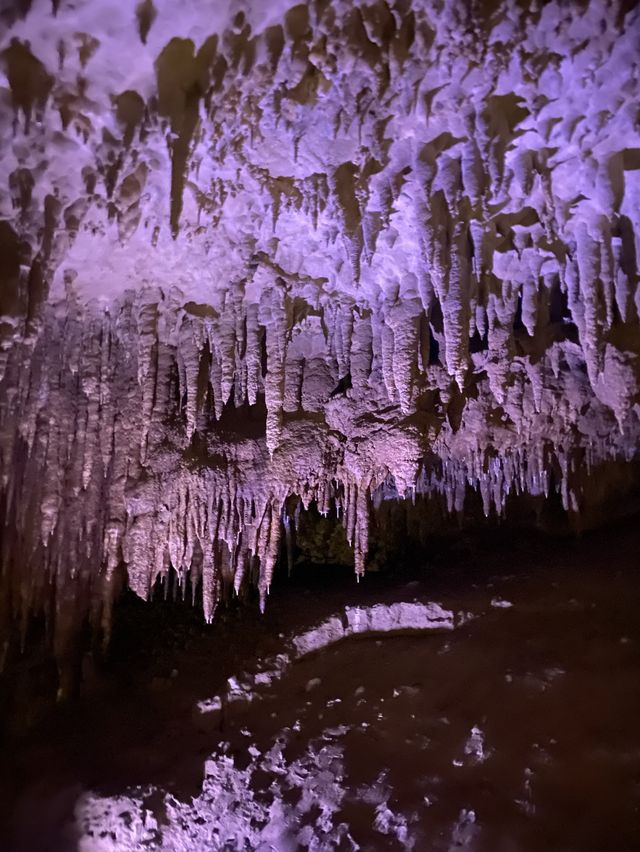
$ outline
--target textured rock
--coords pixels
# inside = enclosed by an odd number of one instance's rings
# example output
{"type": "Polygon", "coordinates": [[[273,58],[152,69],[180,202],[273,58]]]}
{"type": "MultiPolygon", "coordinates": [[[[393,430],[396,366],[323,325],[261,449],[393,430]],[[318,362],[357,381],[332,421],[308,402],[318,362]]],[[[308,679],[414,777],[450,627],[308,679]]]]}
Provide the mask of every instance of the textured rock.
{"type": "Polygon", "coordinates": [[[579,511],[585,476],[600,465],[636,456],[640,437],[638,238],[640,210],[640,130],[638,123],[640,17],[623,2],[476,5],[458,0],[355,3],[184,2],[111,3],[34,1],[4,13],[0,47],[0,276],[0,469],[2,492],[1,620],[26,625],[31,611],[48,611],[60,659],[87,615],[108,634],[110,608],[124,564],[130,587],[143,598],[172,565],[182,580],[202,581],[203,614],[210,621],[224,588],[255,580],[264,602],[281,548],[290,549],[298,505],[340,514],[360,575],[366,566],[371,501],[421,492],[443,494],[450,510],[461,510],[468,487],[480,490],[485,510],[502,512],[509,493],[559,491],[566,510],[579,511]]]}
{"type": "MultiPolygon", "coordinates": [[[[318,653],[341,641],[357,635],[373,635],[411,631],[420,632],[449,631],[469,620],[466,613],[456,615],[435,602],[422,603],[414,600],[367,606],[346,606],[343,612],[329,617],[306,631],[292,635],[285,640],[282,653],[260,660],[257,671],[246,671],[228,678],[225,693],[197,702],[194,708],[193,721],[200,730],[210,730],[219,728],[223,715],[236,702],[246,703],[261,698],[261,690],[265,687],[270,687],[288,673],[293,664],[310,654],[318,653]]],[[[307,685],[308,692],[321,682],[313,678],[307,685]]]]}

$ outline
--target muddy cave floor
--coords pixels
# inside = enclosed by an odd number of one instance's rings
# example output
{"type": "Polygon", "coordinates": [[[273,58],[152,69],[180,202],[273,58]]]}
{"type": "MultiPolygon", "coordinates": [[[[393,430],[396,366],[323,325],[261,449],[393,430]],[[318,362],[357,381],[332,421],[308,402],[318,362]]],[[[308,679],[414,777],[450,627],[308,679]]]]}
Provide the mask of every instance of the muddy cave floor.
{"type": "MultiPolygon", "coordinates": [[[[166,792],[177,801],[208,809],[202,788],[208,761],[230,761],[254,800],[275,795],[271,770],[274,751],[310,783],[280,785],[292,825],[263,849],[374,849],[583,850],[626,852],[640,846],[640,525],[637,520],[607,531],[561,540],[531,534],[458,538],[408,572],[369,575],[358,585],[346,569],[300,569],[277,583],[263,617],[254,606],[229,608],[209,627],[189,606],[160,601],[145,605],[129,597],[119,606],[109,664],[85,687],[77,700],[46,715],[27,735],[3,739],[0,766],[0,846],[4,850],[96,850],[126,848],[112,837],[87,836],[77,819],[77,804],[86,790],[107,798],[135,789],[161,830],[136,848],[172,848],[160,838],[168,819],[163,803],[166,792]],[[257,701],[241,706],[210,731],[193,721],[196,703],[218,693],[228,676],[240,673],[257,659],[278,652],[287,636],[351,605],[418,599],[473,616],[452,631],[350,639],[298,662],[257,701]],[[314,771],[301,758],[315,755],[314,771]]],[[[228,843],[188,839],[182,848],[243,848],[229,827],[228,843]]]]}

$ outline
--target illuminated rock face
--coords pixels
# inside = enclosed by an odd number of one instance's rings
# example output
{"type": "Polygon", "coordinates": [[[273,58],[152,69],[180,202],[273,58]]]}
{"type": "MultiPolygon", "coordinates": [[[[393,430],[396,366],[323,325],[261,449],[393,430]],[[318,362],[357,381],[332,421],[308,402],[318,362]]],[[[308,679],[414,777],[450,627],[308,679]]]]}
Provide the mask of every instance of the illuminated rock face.
{"type": "Polygon", "coordinates": [[[560,490],[565,509],[578,511],[587,472],[610,460],[632,459],[640,446],[640,293],[637,266],[640,207],[640,16],[617,2],[542,4],[323,0],[291,7],[281,0],[78,2],[19,2],[0,39],[0,276],[0,464],[3,520],[1,601],[4,623],[43,607],[55,613],[55,648],[61,656],[87,613],[107,630],[117,566],[127,565],[129,586],[143,596],[169,567],[202,580],[205,617],[211,620],[223,585],[256,579],[264,601],[284,534],[289,535],[298,501],[341,514],[360,574],[366,565],[370,505],[383,497],[437,492],[459,511],[468,487],[480,490],[486,513],[503,510],[508,493],[560,490]]]}

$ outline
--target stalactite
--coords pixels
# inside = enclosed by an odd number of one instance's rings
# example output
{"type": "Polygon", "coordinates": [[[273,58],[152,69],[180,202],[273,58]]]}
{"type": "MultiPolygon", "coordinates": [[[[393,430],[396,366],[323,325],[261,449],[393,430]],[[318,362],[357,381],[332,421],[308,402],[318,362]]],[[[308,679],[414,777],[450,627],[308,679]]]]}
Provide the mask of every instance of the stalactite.
{"type": "Polygon", "coordinates": [[[401,411],[405,416],[413,411],[414,394],[417,378],[418,345],[419,331],[419,319],[421,312],[421,306],[415,299],[413,302],[406,299],[389,309],[387,320],[393,332],[391,358],[392,362],[393,386],[397,392],[401,411]]]}
{"type": "Polygon", "coordinates": [[[287,340],[287,318],[284,287],[284,282],[280,279],[264,290],[260,304],[260,322],[266,329],[267,369],[265,380],[265,400],[267,408],[266,441],[269,452],[273,453],[279,444],[282,428],[282,409],[284,398],[284,374],[287,340]]]}
{"type": "Polygon", "coordinates": [[[597,244],[592,238],[586,223],[581,223],[576,230],[576,255],[578,271],[579,300],[581,307],[581,321],[578,325],[586,363],[592,385],[595,385],[602,366],[602,320],[599,296],[599,252],[597,244]]]}
{"type": "MultiPolygon", "coordinates": [[[[181,585],[201,588],[204,618],[210,622],[222,597],[254,580],[264,606],[281,547],[292,557],[296,513],[315,505],[322,515],[338,512],[360,576],[368,559],[369,517],[383,499],[432,495],[463,516],[468,489],[478,490],[484,513],[503,515],[511,496],[559,494],[567,511],[577,511],[599,467],[635,458],[640,441],[640,289],[638,281],[637,79],[612,56],[632,54],[638,12],[619,7],[626,24],[586,40],[598,2],[567,17],[553,0],[539,16],[514,3],[478,28],[462,0],[405,4],[411,13],[411,39],[399,8],[390,10],[391,47],[367,4],[315,4],[302,37],[274,5],[267,31],[255,5],[201,44],[184,37],[157,44],[155,23],[145,39],[118,3],[110,11],[121,43],[105,32],[90,56],[66,55],[62,72],[45,65],[58,51],[53,32],[92,32],[94,2],[59,7],[54,28],[48,26],[37,3],[0,40],[15,115],[0,116],[0,182],[10,190],[0,202],[0,508],[3,531],[0,570],[0,653],[12,618],[26,635],[31,614],[45,613],[59,657],[65,659],[86,617],[108,637],[111,608],[123,577],[142,598],[173,568],[181,585]],[[598,111],[606,90],[593,65],[617,80],[618,106],[598,111]],[[16,75],[16,49],[31,69],[26,95],[16,75]],[[64,76],[65,90],[78,85],[62,113],[57,95],[64,76]],[[141,89],[112,92],[116,81],[141,89]],[[115,75],[101,74],[108,56],[115,75]]],[[[187,31],[206,34],[213,23],[194,7],[185,11],[187,31]]]]}

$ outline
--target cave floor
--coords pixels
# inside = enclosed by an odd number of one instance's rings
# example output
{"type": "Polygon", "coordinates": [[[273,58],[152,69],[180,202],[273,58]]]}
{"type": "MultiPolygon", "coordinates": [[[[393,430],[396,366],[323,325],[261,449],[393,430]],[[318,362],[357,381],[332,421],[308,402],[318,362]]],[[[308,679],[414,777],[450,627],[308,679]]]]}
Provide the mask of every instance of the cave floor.
{"type": "Polygon", "coordinates": [[[373,575],[357,585],[342,572],[297,571],[290,582],[281,580],[264,615],[233,609],[207,629],[187,609],[160,603],[149,616],[132,603],[114,643],[115,664],[93,679],[78,702],[52,713],[26,737],[5,744],[0,786],[8,850],[237,849],[396,849],[443,850],[621,852],[640,849],[640,532],[635,524],[575,541],[513,537],[501,546],[464,539],[412,573],[373,575]],[[280,648],[283,638],[350,604],[416,600],[435,600],[459,615],[454,631],[352,638],[295,663],[254,702],[237,706],[211,730],[198,723],[194,705],[219,691],[225,679],[280,648]]]}

